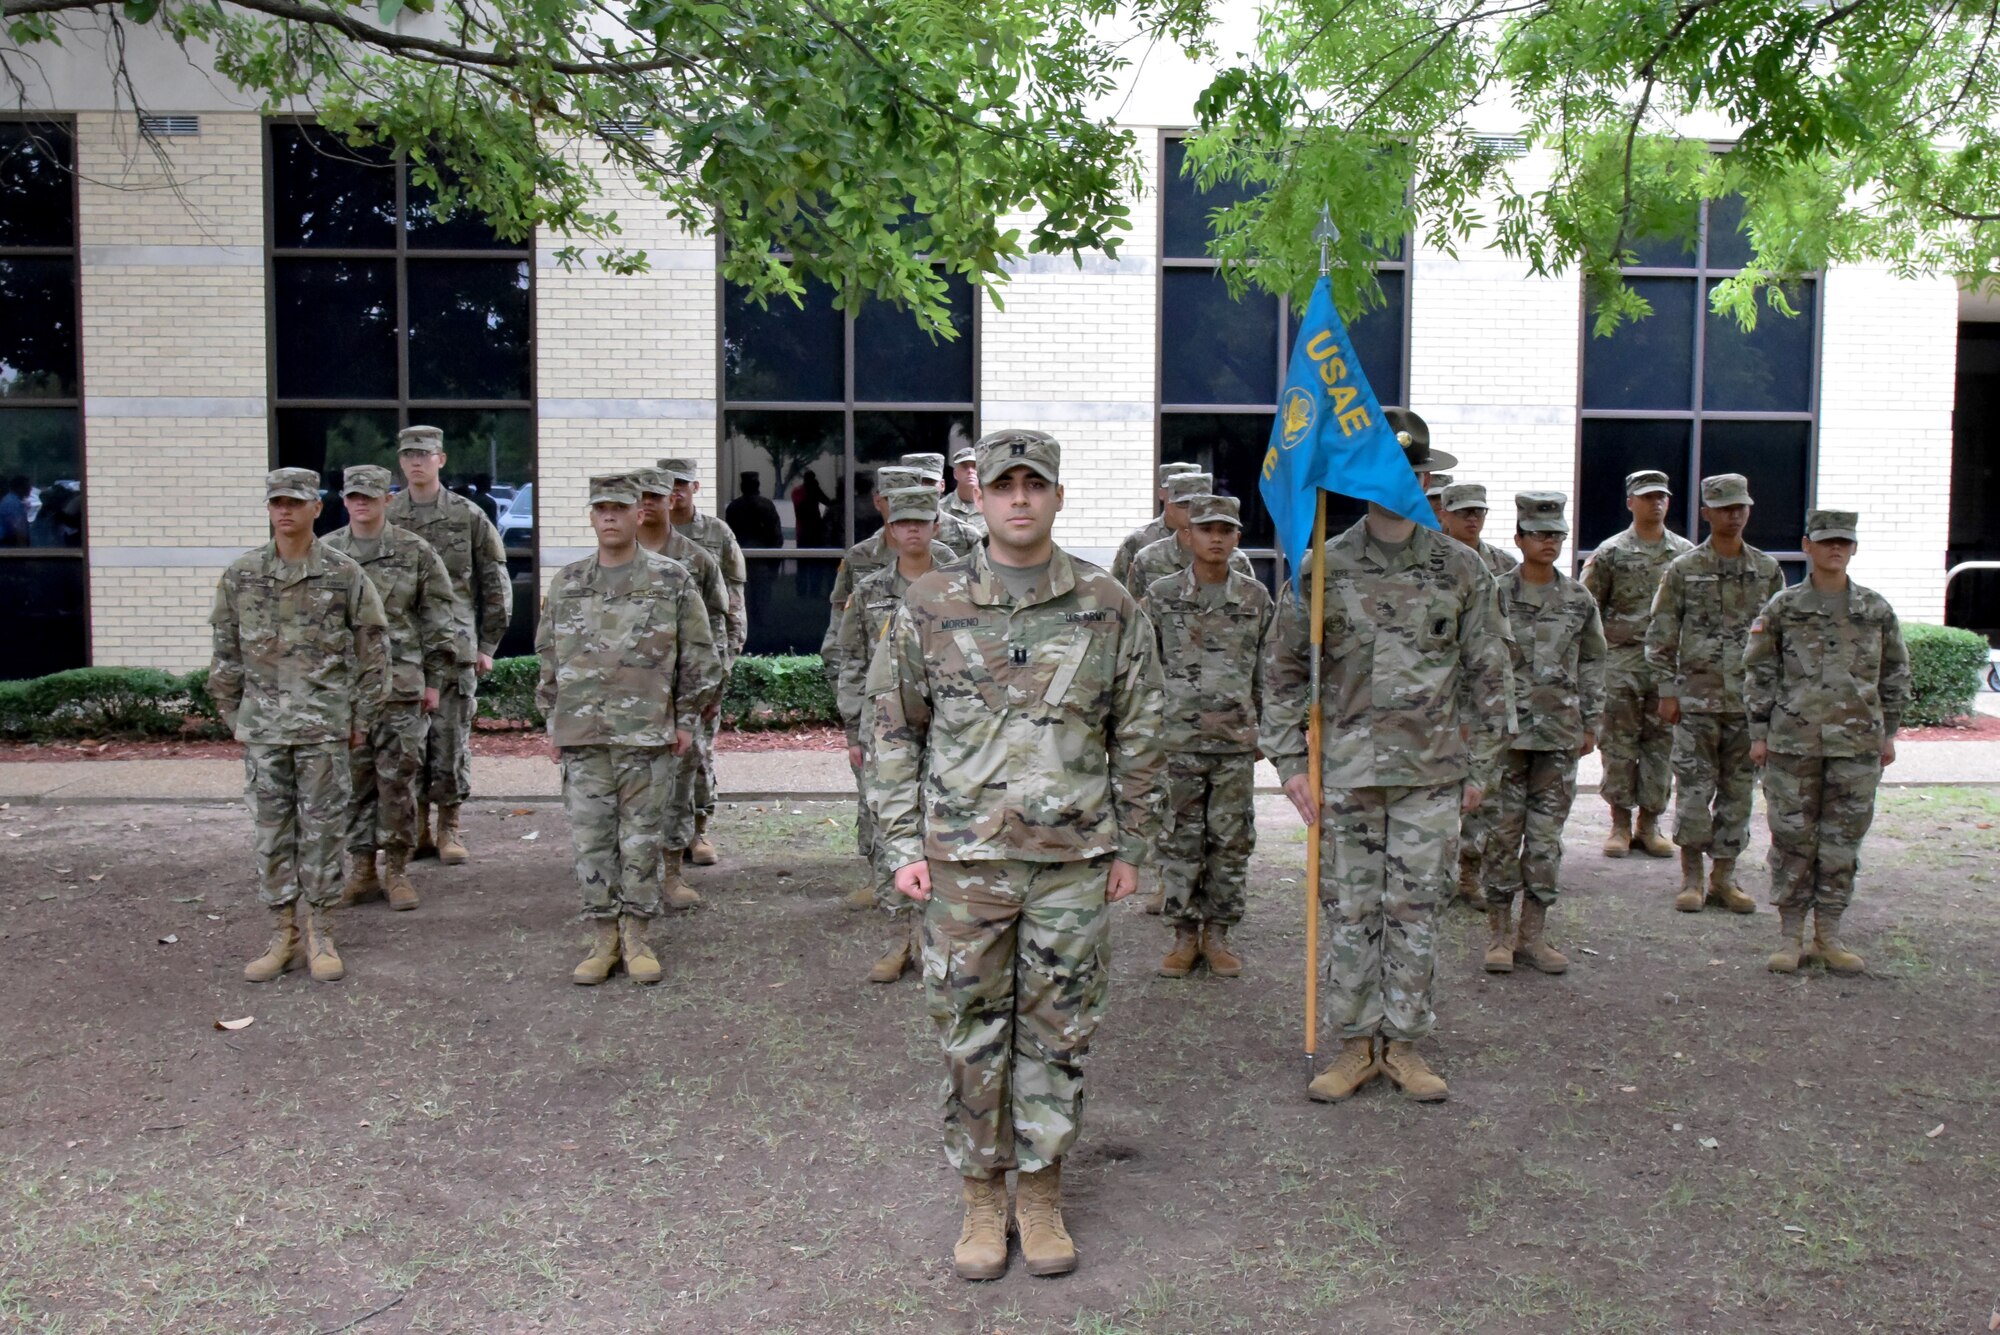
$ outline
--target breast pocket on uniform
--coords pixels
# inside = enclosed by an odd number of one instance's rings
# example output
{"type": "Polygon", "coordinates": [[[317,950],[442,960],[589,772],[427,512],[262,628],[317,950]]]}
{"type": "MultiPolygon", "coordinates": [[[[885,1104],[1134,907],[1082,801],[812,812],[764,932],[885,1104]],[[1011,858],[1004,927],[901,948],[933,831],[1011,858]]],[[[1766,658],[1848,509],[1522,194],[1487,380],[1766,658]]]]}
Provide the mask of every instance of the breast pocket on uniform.
{"type": "Polygon", "coordinates": [[[1040,697],[1047,707],[1094,714],[1104,706],[1111,682],[1113,653],[1107,651],[1112,643],[1107,632],[1080,626],[1049,645],[1049,675],[1040,697]]]}

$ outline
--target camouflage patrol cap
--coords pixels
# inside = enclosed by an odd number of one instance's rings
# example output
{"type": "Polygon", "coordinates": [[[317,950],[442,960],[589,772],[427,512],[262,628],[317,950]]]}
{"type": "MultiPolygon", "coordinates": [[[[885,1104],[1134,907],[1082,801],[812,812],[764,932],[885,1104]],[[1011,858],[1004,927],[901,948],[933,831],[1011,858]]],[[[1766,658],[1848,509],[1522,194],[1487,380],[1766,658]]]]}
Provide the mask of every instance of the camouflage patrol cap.
{"type": "Polygon", "coordinates": [[[1667,476],[1663,471],[1647,469],[1632,472],[1625,478],[1625,494],[1630,496],[1665,492],[1671,495],[1671,486],[1667,476]]]}
{"type": "Polygon", "coordinates": [[[389,496],[392,486],[392,479],[388,469],[377,465],[360,464],[347,467],[342,474],[342,495],[360,495],[378,498],[389,496]]]}
{"type": "Polygon", "coordinates": [[[1214,482],[1212,474],[1204,472],[1180,473],[1167,482],[1167,503],[1171,505],[1185,504],[1194,496],[1212,493],[1214,482]]]}
{"type": "Polygon", "coordinates": [[[1564,512],[1567,498],[1562,492],[1523,492],[1516,495],[1517,517],[1516,529],[1522,532],[1568,535],[1569,528],[1564,512]]]}
{"type": "Polygon", "coordinates": [[[937,483],[943,479],[945,471],[945,456],[940,453],[910,453],[902,455],[899,462],[902,466],[916,469],[924,478],[937,483]]]}
{"type": "Polygon", "coordinates": [[[1170,479],[1174,476],[1202,471],[1199,465],[1187,462],[1171,462],[1159,465],[1156,471],[1156,481],[1159,488],[1164,489],[1168,486],[1170,479]]]}
{"type": "Polygon", "coordinates": [[[1188,499],[1188,522],[1192,525],[1211,523],[1226,523],[1241,529],[1240,502],[1237,498],[1210,494],[1199,494],[1188,499]]]}
{"type": "Polygon", "coordinates": [[[673,488],[673,478],[663,469],[655,467],[642,467],[631,471],[628,475],[642,495],[649,494],[661,496],[671,495],[673,488]]]}
{"type": "Polygon", "coordinates": [[[1808,540],[1819,542],[1837,539],[1857,541],[1858,512],[1816,508],[1808,512],[1805,535],[1808,540]]]}
{"type": "Polygon", "coordinates": [[[975,446],[969,441],[963,441],[952,449],[950,460],[951,465],[954,469],[962,464],[976,462],[977,454],[975,446]]]}
{"type": "Polygon", "coordinates": [[[667,475],[669,482],[699,482],[699,475],[694,461],[684,458],[664,458],[656,461],[656,467],[667,475]]]}
{"type": "Polygon", "coordinates": [[[1432,499],[1441,498],[1443,491],[1453,483],[1453,477],[1450,473],[1434,472],[1430,474],[1430,484],[1426,489],[1426,497],[1432,499]]]}
{"type": "Polygon", "coordinates": [[[989,484],[1013,467],[1025,466],[1052,483],[1059,483],[1061,447],[1054,437],[1044,432],[1024,429],[1006,429],[984,435],[977,443],[978,475],[981,485],[989,484]]]}
{"type": "Polygon", "coordinates": [[[1753,503],[1746,476],[1734,473],[1727,473],[1703,478],[1701,484],[1701,498],[1704,506],[1717,508],[1738,505],[1749,505],[1753,503]]]}
{"type": "Polygon", "coordinates": [[[936,488],[928,486],[899,488],[883,493],[887,508],[887,522],[917,520],[934,522],[938,518],[939,496],[936,488]]]}
{"type": "Polygon", "coordinates": [[[1384,410],[1384,417],[1404,451],[1406,458],[1414,470],[1421,473],[1435,472],[1453,467],[1459,462],[1455,456],[1431,449],[1428,425],[1419,415],[1406,408],[1389,408],[1384,410]]]}
{"type": "Polygon", "coordinates": [[[399,452],[441,453],[444,449],[443,432],[439,427],[424,425],[413,425],[399,431],[397,438],[399,452]]]}
{"type": "Polygon", "coordinates": [[[320,475],[316,471],[304,468],[288,467],[274,470],[266,474],[266,500],[282,498],[315,501],[320,499],[320,475]]]}
{"type": "Polygon", "coordinates": [[[924,479],[918,470],[902,465],[887,465],[875,470],[875,481],[877,492],[885,495],[891,491],[919,486],[924,479]]]}
{"type": "Polygon", "coordinates": [[[1442,493],[1442,508],[1448,512],[1472,509],[1489,509],[1486,488],[1481,484],[1464,483],[1448,485],[1442,493]]]}
{"type": "Polygon", "coordinates": [[[637,505],[640,499],[640,487],[631,473],[592,475],[589,479],[588,504],[609,503],[628,505],[637,505]]]}

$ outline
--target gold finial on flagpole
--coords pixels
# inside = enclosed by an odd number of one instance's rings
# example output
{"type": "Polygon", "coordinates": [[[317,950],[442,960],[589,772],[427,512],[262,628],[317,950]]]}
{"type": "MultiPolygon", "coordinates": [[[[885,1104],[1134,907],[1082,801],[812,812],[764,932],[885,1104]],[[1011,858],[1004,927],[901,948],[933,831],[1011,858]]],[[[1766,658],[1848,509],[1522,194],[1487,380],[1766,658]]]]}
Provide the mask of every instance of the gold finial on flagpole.
{"type": "Polygon", "coordinates": [[[1337,244],[1340,239],[1340,232],[1335,224],[1328,204],[1323,203],[1318,224],[1313,234],[1320,247],[1320,274],[1324,277],[1330,273],[1330,245],[1337,244]]]}

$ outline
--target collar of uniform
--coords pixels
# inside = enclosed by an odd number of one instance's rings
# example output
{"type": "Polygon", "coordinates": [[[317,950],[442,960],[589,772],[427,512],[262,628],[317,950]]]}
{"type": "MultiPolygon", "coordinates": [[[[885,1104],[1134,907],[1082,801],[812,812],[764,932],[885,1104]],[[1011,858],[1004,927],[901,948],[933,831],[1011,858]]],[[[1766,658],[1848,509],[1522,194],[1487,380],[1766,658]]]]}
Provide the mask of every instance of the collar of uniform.
{"type": "Polygon", "coordinates": [[[1422,536],[1428,531],[1421,525],[1415,525],[1410,538],[1405,541],[1397,553],[1391,554],[1380,545],[1368,528],[1365,516],[1337,540],[1335,544],[1344,546],[1349,554],[1380,566],[1385,573],[1415,566],[1428,558],[1428,546],[1422,536]]]}
{"type": "MultiPolygon", "coordinates": [[[[1005,600],[1005,590],[993,573],[986,542],[973,547],[970,568],[971,578],[969,590],[972,603],[983,606],[1001,605],[1005,600]]],[[[1048,568],[1048,589],[1044,601],[1049,601],[1068,593],[1077,584],[1073,561],[1060,546],[1054,546],[1048,568]]],[[[1033,603],[1018,604],[1027,607],[1033,603]]]]}
{"type": "Polygon", "coordinates": [[[606,570],[633,570],[636,566],[635,576],[639,581],[650,582],[654,572],[660,568],[658,562],[670,559],[648,551],[642,547],[637,547],[632,561],[623,566],[606,568],[601,565],[598,554],[594,553],[589,559],[589,568],[585,576],[585,582],[594,585],[598,576],[606,570]]]}
{"type": "MultiPolygon", "coordinates": [[[[284,580],[284,586],[301,579],[322,576],[327,569],[326,551],[321,540],[315,538],[297,572],[290,580],[284,580]]],[[[265,545],[265,565],[268,573],[282,580],[286,572],[286,564],[277,551],[275,539],[265,545]]]]}

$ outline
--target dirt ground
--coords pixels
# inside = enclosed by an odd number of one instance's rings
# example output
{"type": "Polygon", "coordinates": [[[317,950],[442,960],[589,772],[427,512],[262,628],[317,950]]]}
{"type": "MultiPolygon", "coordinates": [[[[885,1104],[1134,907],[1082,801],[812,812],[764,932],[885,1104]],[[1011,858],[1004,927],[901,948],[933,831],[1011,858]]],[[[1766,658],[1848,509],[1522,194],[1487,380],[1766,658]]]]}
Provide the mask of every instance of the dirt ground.
{"type": "Polygon", "coordinates": [[[1240,981],[1153,976],[1167,933],[1133,904],[1118,909],[1116,978],[1091,1068],[1086,1131],[1069,1173],[1069,1220],[1084,1253],[1075,1276],[967,1285],[949,1275],[957,1187],[937,1148],[934,1051],[916,987],[860,981],[885,932],[837,900],[861,875],[844,806],[732,807],[718,821],[726,863],[694,874],[709,904],[665,927],[665,984],[577,989],[566,980],[581,943],[558,808],[470,808],[471,867],[419,866],[420,911],[344,913],[345,983],[239,981],[265,932],[248,887],[248,820],[239,808],[117,807],[0,809],[0,1329],[31,1331],[689,1332],[1985,1332],[2000,1295],[1999,795],[1926,789],[1886,795],[1850,924],[1869,977],[1767,974],[1775,917],[1673,914],[1671,862],[1601,859],[1602,808],[1581,802],[1555,932],[1577,963],[1566,977],[1483,975],[1475,919],[1454,910],[1443,934],[1435,1060],[1454,1090],[1446,1105],[1408,1105],[1379,1084],[1344,1106],[1308,1103],[1299,1032],[1302,842],[1286,812],[1266,804],[1240,981]]]}

